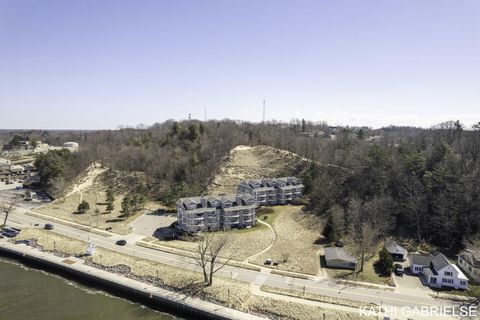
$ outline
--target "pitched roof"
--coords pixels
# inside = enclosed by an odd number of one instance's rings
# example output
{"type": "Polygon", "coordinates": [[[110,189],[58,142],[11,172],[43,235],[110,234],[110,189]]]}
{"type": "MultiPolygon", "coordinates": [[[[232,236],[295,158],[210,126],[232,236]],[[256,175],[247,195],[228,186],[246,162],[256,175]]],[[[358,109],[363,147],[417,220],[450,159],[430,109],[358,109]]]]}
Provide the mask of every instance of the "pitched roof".
{"type": "Polygon", "coordinates": [[[423,265],[425,266],[430,265],[431,261],[432,263],[433,256],[428,256],[417,254],[411,254],[411,259],[410,257],[411,263],[412,264],[419,265],[423,265]]]}
{"type": "Polygon", "coordinates": [[[388,239],[385,243],[385,247],[389,253],[396,254],[407,254],[408,252],[405,248],[400,245],[395,241],[391,239],[388,239]]]}
{"type": "Polygon", "coordinates": [[[427,276],[435,276],[439,274],[435,271],[435,270],[428,266],[426,266],[422,268],[422,273],[427,276]]]}
{"type": "Polygon", "coordinates": [[[444,268],[449,265],[450,265],[450,263],[447,259],[442,253],[439,253],[435,255],[431,262],[433,266],[434,266],[436,270],[440,270],[444,268]]]}
{"type": "Polygon", "coordinates": [[[459,254],[458,255],[468,262],[471,265],[476,268],[480,268],[480,248],[476,248],[470,247],[463,251],[459,254]]]}
{"type": "Polygon", "coordinates": [[[349,262],[356,262],[356,259],[345,251],[344,248],[338,247],[328,247],[324,249],[325,257],[326,261],[335,260],[341,260],[349,262]]]}

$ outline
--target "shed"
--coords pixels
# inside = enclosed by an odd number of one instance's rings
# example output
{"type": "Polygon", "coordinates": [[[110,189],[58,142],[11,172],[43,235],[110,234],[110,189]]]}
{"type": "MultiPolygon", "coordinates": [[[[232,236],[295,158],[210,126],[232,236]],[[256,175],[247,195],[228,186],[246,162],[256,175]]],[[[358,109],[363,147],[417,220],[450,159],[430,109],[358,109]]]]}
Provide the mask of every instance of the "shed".
{"type": "Polygon", "coordinates": [[[355,270],[356,266],[356,259],[345,251],[344,247],[329,247],[324,249],[325,256],[325,262],[327,267],[332,267],[336,268],[349,269],[355,270]]]}

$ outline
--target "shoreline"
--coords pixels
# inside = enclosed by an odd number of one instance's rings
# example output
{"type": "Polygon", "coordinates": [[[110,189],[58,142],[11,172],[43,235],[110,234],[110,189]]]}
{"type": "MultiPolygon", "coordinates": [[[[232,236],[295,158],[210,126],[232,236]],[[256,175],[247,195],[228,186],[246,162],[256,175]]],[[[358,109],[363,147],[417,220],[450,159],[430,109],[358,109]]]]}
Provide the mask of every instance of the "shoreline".
{"type": "Polygon", "coordinates": [[[104,291],[137,303],[142,304],[152,309],[171,313],[187,319],[213,319],[217,320],[252,319],[267,319],[265,318],[243,312],[174,292],[106,271],[84,264],[84,260],[72,257],[65,258],[54,255],[23,244],[15,244],[2,240],[0,244],[0,255],[18,261],[27,266],[48,271],[61,276],[104,291]]]}

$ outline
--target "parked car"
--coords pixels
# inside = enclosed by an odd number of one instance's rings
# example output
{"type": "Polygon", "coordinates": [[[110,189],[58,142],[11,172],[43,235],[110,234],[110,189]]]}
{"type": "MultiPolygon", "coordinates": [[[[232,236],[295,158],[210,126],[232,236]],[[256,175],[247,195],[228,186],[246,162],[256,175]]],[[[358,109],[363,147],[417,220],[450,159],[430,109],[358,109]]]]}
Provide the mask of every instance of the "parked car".
{"type": "Polygon", "coordinates": [[[122,246],[126,245],[127,241],[125,240],[117,240],[116,243],[116,245],[122,246]]]}
{"type": "Polygon", "coordinates": [[[400,264],[396,263],[395,265],[394,263],[394,271],[395,275],[402,277],[404,273],[404,269],[400,264]]]}
{"type": "Polygon", "coordinates": [[[50,230],[54,229],[54,226],[52,224],[47,223],[47,225],[46,223],[44,227],[46,230],[50,230]]]}
{"type": "Polygon", "coordinates": [[[12,238],[17,236],[18,234],[19,233],[15,231],[10,229],[3,229],[1,233],[4,236],[8,238],[12,238]]]}

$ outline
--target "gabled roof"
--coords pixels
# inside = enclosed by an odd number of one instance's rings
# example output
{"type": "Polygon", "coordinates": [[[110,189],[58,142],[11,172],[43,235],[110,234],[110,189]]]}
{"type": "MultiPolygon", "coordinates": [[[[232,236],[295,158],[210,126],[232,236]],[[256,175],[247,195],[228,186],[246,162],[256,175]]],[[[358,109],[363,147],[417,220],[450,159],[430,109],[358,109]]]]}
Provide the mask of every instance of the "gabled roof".
{"type": "Polygon", "coordinates": [[[410,260],[411,262],[411,264],[427,266],[428,265],[432,262],[433,256],[428,256],[417,254],[411,254],[410,260]]]}
{"type": "Polygon", "coordinates": [[[450,265],[450,263],[447,259],[442,253],[437,253],[439,254],[435,255],[431,262],[435,269],[438,271],[444,268],[449,265],[450,265]]]}
{"type": "Polygon", "coordinates": [[[405,248],[400,245],[395,241],[392,239],[388,239],[385,243],[385,247],[389,253],[394,254],[402,254],[404,255],[408,253],[408,252],[405,248]]]}
{"type": "Polygon", "coordinates": [[[480,250],[478,249],[465,249],[467,250],[461,252],[458,256],[462,257],[465,260],[471,265],[476,268],[480,268],[480,250]]]}
{"type": "Polygon", "coordinates": [[[435,270],[428,266],[426,266],[422,268],[422,273],[427,276],[435,276],[439,274],[435,271],[435,270]]]}
{"type": "Polygon", "coordinates": [[[348,262],[356,263],[356,259],[352,256],[347,253],[342,247],[328,247],[324,249],[325,257],[326,261],[336,260],[340,260],[348,262]]]}

